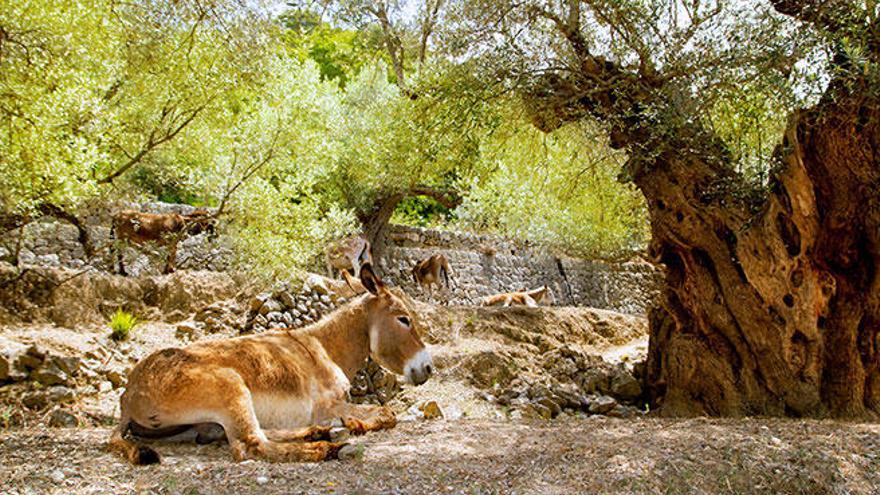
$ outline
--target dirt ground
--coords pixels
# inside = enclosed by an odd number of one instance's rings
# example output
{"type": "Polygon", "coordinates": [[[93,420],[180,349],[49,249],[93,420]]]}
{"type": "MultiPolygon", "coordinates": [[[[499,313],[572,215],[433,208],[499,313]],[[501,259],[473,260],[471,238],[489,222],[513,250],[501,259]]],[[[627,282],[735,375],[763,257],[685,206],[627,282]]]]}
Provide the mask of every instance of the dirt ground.
{"type": "Polygon", "coordinates": [[[103,450],[108,429],[27,429],[0,433],[0,491],[7,494],[56,493],[247,494],[251,493],[400,494],[474,493],[540,494],[603,493],[733,494],[770,493],[797,494],[880,494],[880,425],[784,420],[635,419],[626,420],[594,416],[586,419],[571,419],[542,422],[470,420],[405,423],[390,431],[370,434],[353,441],[364,445],[363,459],[315,464],[274,464],[252,461],[233,463],[224,445],[159,444],[157,448],[164,457],[160,466],[132,468],[103,450]]]}

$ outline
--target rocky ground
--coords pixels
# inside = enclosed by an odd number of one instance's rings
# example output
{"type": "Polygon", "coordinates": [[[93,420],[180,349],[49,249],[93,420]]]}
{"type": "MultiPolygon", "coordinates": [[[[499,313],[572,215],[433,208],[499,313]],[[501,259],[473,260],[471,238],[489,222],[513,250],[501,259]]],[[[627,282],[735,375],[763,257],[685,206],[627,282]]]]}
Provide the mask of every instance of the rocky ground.
{"type": "Polygon", "coordinates": [[[233,463],[224,446],[158,445],[164,464],[136,469],[107,454],[102,447],[110,429],[24,429],[0,433],[0,475],[4,494],[57,493],[232,494],[256,493],[397,494],[498,494],[647,493],[680,494],[871,494],[880,491],[880,427],[873,425],[791,420],[621,419],[593,416],[587,419],[541,420],[442,420],[405,423],[390,431],[370,434],[355,441],[364,446],[362,459],[309,464],[233,463]]]}
{"type": "Polygon", "coordinates": [[[356,458],[317,465],[271,465],[259,462],[233,463],[224,446],[160,445],[166,463],[159,467],[133,469],[103,452],[103,444],[118,413],[118,398],[124,388],[126,373],[139,359],[160,348],[260,331],[266,326],[302,326],[346,302],[319,289],[280,284],[264,293],[222,273],[185,271],[162,277],[121,278],[97,273],[71,276],[62,270],[36,271],[0,288],[0,493],[609,493],[879,493],[876,450],[880,426],[824,422],[753,420],[675,420],[650,418],[645,408],[639,376],[646,349],[646,322],[641,318],[586,308],[485,308],[429,305],[411,301],[417,326],[434,354],[437,375],[420,387],[403,386],[396,377],[370,363],[353,382],[352,400],[388,404],[402,421],[397,429],[354,439],[356,458]],[[124,343],[110,340],[105,315],[122,306],[144,320],[124,343]]]}

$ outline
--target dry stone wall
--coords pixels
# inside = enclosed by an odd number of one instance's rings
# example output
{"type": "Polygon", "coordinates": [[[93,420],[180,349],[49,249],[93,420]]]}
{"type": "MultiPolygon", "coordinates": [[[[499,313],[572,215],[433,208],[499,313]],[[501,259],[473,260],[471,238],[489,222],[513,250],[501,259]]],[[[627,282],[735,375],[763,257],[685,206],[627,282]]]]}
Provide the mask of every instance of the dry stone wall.
{"type": "MultiPolygon", "coordinates": [[[[110,233],[112,211],[129,208],[151,213],[190,213],[196,209],[188,205],[153,202],[142,204],[126,203],[94,210],[91,214],[81,219],[89,233],[97,254],[88,260],[78,239],[78,230],[69,223],[48,218],[44,218],[29,224],[24,228],[19,247],[19,231],[11,231],[0,237],[0,260],[10,257],[16,250],[20,250],[19,259],[24,264],[51,267],[81,269],[91,266],[101,271],[112,271],[114,258],[110,233]]],[[[223,271],[229,269],[232,252],[228,240],[221,236],[212,240],[205,234],[183,238],[178,246],[177,267],[183,269],[223,271]]],[[[134,276],[159,274],[164,264],[165,248],[148,246],[139,249],[132,247],[123,248],[124,260],[127,271],[134,276]]]]}
{"type": "Polygon", "coordinates": [[[458,304],[478,304],[481,298],[489,295],[545,285],[553,290],[557,304],[594,307],[643,316],[659,289],[661,278],[660,271],[653,265],[640,261],[615,263],[557,256],[540,247],[493,237],[399,226],[395,226],[389,236],[389,245],[382,261],[385,278],[402,287],[411,295],[424,299],[430,299],[413,281],[411,269],[417,262],[439,252],[448,258],[452,272],[452,290],[433,291],[432,297],[439,302],[458,304]]]}
{"type": "MultiPolygon", "coordinates": [[[[547,285],[553,290],[557,304],[587,306],[643,316],[660,286],[660,272],[655,266],[642,262],[613,263],[557,256],[537,246],[495,237],[400,226],[393,226],[388,237],[389,243],[380,262],[385,280],[401,287],[411,295],[420,299],[453,304],[478,304],[481,298],[493,294],[547,285]],[[411,269],[417,262],[436,253],[443,253],[451,263],[453,290],[434,291],[430,296],[422,292],[413,281],[411,269]]],[[[155,202],[139,205],[129,204],[103,208],[83,219],[99,253],[91,259],[86,259],[75,228],[67,223],[46,219],[27,225],[22,238],[20,260],[26,264],[80,269],[90,265],[100,270],[110,271],[113,265],[109,224],[111,211],[123,208],[132,208],[155,213],[190,213],[194,208],[190,206],[155,202]]],[[[232,253],[228,239],[223,238],[222,234],[212,241],[205,234],[182,239],[178,249],[177,267],[184,269],[223,271],[231,267],[232,253]]],[[[126,248],[124,252],[127,271],[134,275],[156,275],[164,264],[165,248],[147,249],[126,248]]],[[[0,237],[0,259],[7,257],[16,249],[17,232],[0,237]]]]}

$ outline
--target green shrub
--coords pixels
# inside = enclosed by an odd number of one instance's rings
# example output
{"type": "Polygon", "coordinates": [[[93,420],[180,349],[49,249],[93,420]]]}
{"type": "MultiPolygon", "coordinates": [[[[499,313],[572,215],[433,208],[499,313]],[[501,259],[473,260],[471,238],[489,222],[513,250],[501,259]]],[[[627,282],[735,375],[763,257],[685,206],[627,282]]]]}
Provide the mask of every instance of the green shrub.
{"type": "Polygon", "coordinates": [[[120,341],[127,340],[131,331],[138,323],[137,318],[132,314],[122,310],[123,309],[118,309],[111,317],[109,325],[111,329],[110,338],[116,341],[120,341]]]}

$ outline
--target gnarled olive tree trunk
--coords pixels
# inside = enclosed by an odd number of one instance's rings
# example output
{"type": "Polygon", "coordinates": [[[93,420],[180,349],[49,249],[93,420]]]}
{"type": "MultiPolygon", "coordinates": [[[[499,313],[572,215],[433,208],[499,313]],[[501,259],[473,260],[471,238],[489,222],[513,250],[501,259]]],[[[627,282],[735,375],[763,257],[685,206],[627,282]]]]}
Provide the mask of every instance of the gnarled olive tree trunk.
{"type": "MultiPolygon", "coordinates": [[[[880,100],[868,80],[855,71],[840,70],[817,106],[794,113],[776,156],[780,164],[771,174],[770,191],[760,203],[742,198],[744,180],[735,171],[722,144],[699,124],[699,117],[685,118],[668,101],[686,101],[686,96],[665,85],[662,75],[629,72],[589,52],[579,34],[576,16],[570,16],[572,26],[554,17],[580,61],[574,76],[545,75],[524,96],[534,123],[546,131],[587,114],[609,125],[612,146],[630,150],[629,170],[648,203],[652,232],[651,252],[666,268],[666,282],[659,308],[652,312],[647,377],[649,395],[662,413],[670,415],[743,415],[750,414],[876,418],[880,412],[880,281],[876,275],[880,260],[880,100]],[[661,108],[661,112],[641,112],[645,108],[661,108]]],[[[825,22],[822,9],[809,2],[774,0],[778,11],[817,24],[825,22]]]]}
{"type": "Polygon", "coordinates": [[[865,101],[839,92],[816,107],[794,115],[779,153],[783,165],[772,177],[770,195],[757,215],[737,206],[724,184],[699,158],[678,153],[668,153],[635,180],[649,202],[653,234],[652,249],[668,270],[661,309],[652,314],[648,380],[651,393],[664,413],[731,415],[751,414],[868,417],[880,413],[880,324],[880,292],[876,271],[880,255],[880,164],[877,153],[880,142],[880,115],[876,101],[865,101]]]}

